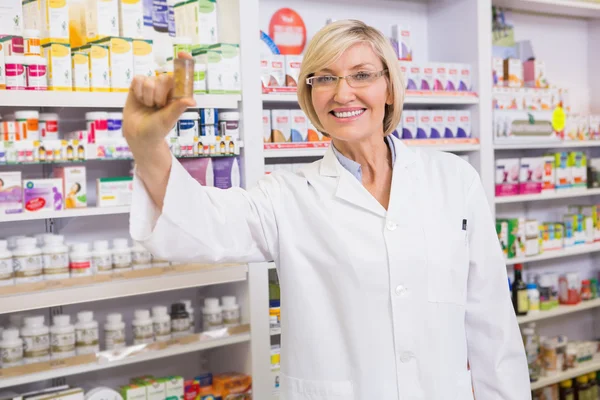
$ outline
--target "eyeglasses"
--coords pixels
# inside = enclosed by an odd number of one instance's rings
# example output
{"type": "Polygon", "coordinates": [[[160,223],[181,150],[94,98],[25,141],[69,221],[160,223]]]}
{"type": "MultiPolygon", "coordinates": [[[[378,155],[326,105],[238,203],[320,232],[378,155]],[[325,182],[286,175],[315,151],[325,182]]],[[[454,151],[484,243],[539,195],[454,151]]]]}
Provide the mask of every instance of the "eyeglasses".
{"type": "Polygon", "coordinates": [[[358,73],[345,76],[334,76],[330,75],[318,76],[313,76],[306,79],[306,83],[316,89],[324,89],[336,87],[340,79],[345,79],[349,86],[353,88],[360,88],[368,86],[377,79],[389,71],[385,69],[377,72],[358,72],[358,73]]]}

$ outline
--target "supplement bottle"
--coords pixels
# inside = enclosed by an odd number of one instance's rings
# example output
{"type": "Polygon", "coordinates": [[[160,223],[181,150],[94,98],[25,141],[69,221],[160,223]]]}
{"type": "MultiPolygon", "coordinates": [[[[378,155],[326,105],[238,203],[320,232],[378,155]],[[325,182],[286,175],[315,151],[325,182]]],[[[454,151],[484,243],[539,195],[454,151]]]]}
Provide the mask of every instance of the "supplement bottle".
{"type": "Polygon", "coordinates": [[[82,311],[77,314],[78,321],[75,327],[76,333],[76,349],[77,355],[91,354],[99,352],[99,333],[98,322],[94,320],[92,311],[82,311]]]}
{"type": "Polygon", "coordinates": [[[573,382],[569,379],[570,380],[561,381],[559,385],[560,386],[559,391],[559,396],[560,400],[575,400],[575,391],[573,387],[573,382]]]}
{"type": "Polygon", "coordinates": [[[36,238],[21,238],[17,240],[17,246],[13,253],[13,265],[16,278],[15,280],[16,284],[37,282],[41,281],[43,277],[41,250],[36,247],[36,238]]]}
{"type": "Polygon", "coordinates": [[[8,244],[8,250],[12,252],[13,251],[17,248],[17,242],[19,239],[26,238],[26,236],[18,235],[20,236],[10,236],[6,238],[6,240],[8,244]]]}
{"type": "Polygon", "coordinates": [[[7,368],[21,365],[23,362],[23,342],[19,335],[19,330],[10,328],[2,331],[2,341],[0,341],[0,346],[1,362],[0,364],[1,368],[7,368]]]}
{"type": "Polygon", "coordinates": [[[123,238],[113,239],[113,247],[112,252],[113,266],[114,272],[119,272],[128,271],[132,270],[132,257],[131,250],[128,244],[128,240],[123,238]]]}
{"type": "Polygon", "coordinates": [[[599,396],[598,386],[598,382],[596,378],[596,372],[592,372],[588,374],[588,378],[590,387],[589,392],[590,390],[589,398],[595,400],[597,400],[599,396]]]}
{"type": "Polygon", "coordinates": [[[538,380],[540,376],[540,366],[538,361],[539,357],[540,343],[540,339],[536,332],[536,327],[535,323],[531,323],[522,328],[522,336],[529,368],[530,381],[534,382],[538,380]]]}
{"type": "Polygon", "coordinates": [[[147,250],[138,242],[134,242],[132,249],[131,248],[132,254],[132,259],[133,269],[136,270],[147,269],[152,267],[152,257],[151,253],[147,250]]]}
{"type": "Polygon", "coordinates": [[[203,330],[206,331],[217,330],[223,328],[223,323],[222,310],[219,304],[219,300],[216,298],[207,298],[204,300],[203,317],[203,330]]]}
{"type": "Polygon", "coordinates": [[[70,255],[70,267],[71,277],[76,277],[93,276],[92,271],[91,264],[92,258],[88,243],[77,243],[72,245],[72,249],[70,255]]]}
{"type": "Polygon", "coordinates": [[[240,312],[240,308],[236,301],[235,296],[222,296],[222,307],[223,323],[225,327],[230,327],[234,326],[239,325],[241,321],[240,312]]]}
{"type": "Polygon", "coordinates": [[[189,332],[191,334],[195,333],[195,310],[193,309],[191,300],[185,299],[183,299],[179,301],[179,302],[185,305],[187,311],[189,316],[190,325],[189,332]]]}
{"type": "MultiPolygon", "coordinates": [[[[175,58],[173,62],[173,71],[174,85],[172,95],[174,99],[185,98],[193,98],[194,67],[195,63],[193,59],[175,58]]],[[[181,137],[181,130],[180,135],[181,137]]]]}
{"type": "Polygon", "coordinates": [[[167,0],[152,0],[153,7],[152,14],[152,24],[155,31],[159,32],[168,33],[168,11],[167,0]]]}
{"type": "Polygon", "coordinates": [[[169,314],[166,306],[156,306],[152,308],[153,322],[153,329],[155,341],[160,342],[167,341],[171,339],[171,318],[169,314]]]}
{"type": "Polygon", "coordinates": [[[184,138],[193,138],[199,136],[199,131],[198,127],[199,119],[199,114],[196,112],[185,112],[180,115],[177,125],[179,137],[184,138]]]}
{"type": "Polygon", "coordinates": [[[109,244],[107,240],[98,240],[93,242],[92,259],[92,264],[93,272],[100,275],[107,275],[112,274],[113,270],[112,259],[112,253],[109,248],[109,244]]]}
{"type": "Polygon", "coordinates": [[[526,315],[529,309],[527,287],[525,283],[522,278],[522,264],[516,264],[514,267],[515,278],[512,285],[512,298],[513,304],[515,311],[518,316],[526,315]]]}
{"type": "Polygon", "coordinates": [[[70,322],[70,315],[58,315],[53,318],[53,325],[50,329],[51,347],[51,359],[60,359],[76,356],[76,348],[75,327],[70,322]]]}
{"type": "Polygon", "coordinates": [[[111,350],[118,349],[126,347],[125,334],[125,324],[122,320],[122,315],[118,313],[113,313],[108,315],[107,314],[106,323],[104,326],[105,339],[106,345],[106,350],[111,350]]]}
{"type": "Polygon", "coordinates": [[[14,277],[13,263],[12,254],[8,249],[8,242],[5,240],[0,240],[0,286],[7,286],[14,285],[15,282],[14,277]]]}
{"type": "Polygon", "coordinates": [[[529,304],[529,312],[536,312],[540,311],[540,293],[535,283],[528,283],[527,285],[527,289],[529,304]]]}
{"type": "Polygon", "coordinates": [[[150,316],[149,310],[136,310],[134,315],[135,317],[132,322],[134,338],[134,345],[147,344],[153,343],[154,339],[153,326],[153,322],[150,316]]]}
{"type": "Polygon", "coordinates": [[[576,399],[579,400],[589,400],[590,391],[591,389],[588,380],[588,376],[586,375],[582,375],[584,376],[578,376],[576,379],[576,399]]]}
{"type": "Polygon", "coordinates": [[[189,334],[190,324],[189,315],[184,304],[182,303],[176,303],[171,305],[171,333],[173,338],[183,337],[189,334]]]}
{"type": "Polygon", "coordinates": [[[50,345],[49,328],[44,323],[44,316],[36,316],[32,317],[28,317],[24,319],[24,325],[20,332],[24,343],[23,347],[24,353],[24,363],[27,364],[49,361],[50,357],[50,345]]]}
{"type": "Polygon", "coordinates": [[[45,245],[42,249],[42,257],[44,278],[47,280],[51,280],[66,279],[70,277],[68,248],[64,243],[64,236],[60,235],[52,235],[44,238],[45,245]]]}

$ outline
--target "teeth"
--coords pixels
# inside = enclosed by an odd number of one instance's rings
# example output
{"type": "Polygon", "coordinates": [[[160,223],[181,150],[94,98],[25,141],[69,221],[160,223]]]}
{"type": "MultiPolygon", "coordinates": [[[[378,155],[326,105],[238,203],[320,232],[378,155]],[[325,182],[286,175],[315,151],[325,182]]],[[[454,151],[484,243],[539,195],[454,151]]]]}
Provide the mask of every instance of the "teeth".
{"type": "Polygon", "coordinates": [[[334,110],[334,115],[339,118],[347,118],[360,115],[361,114],[365,111],[363,110],[354,110],[356,111],[340,112],[335,112],[334,110]]]}

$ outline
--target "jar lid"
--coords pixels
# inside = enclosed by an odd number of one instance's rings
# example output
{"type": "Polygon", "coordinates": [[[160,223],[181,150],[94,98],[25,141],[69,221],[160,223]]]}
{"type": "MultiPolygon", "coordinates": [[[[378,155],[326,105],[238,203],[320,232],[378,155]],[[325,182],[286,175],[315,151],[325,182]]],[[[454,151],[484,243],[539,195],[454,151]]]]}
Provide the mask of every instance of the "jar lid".
{"type": "Polygon", "coordinates": [[[116,249],[128,249],[129,247],[128,239],[124,238],[118,238],[113,240],[113,248],[116,249]]]}
{"type": "Polygon", "coordinates": [[[77,317],[80,322],[89,322],[93,321],[93,312],[91,311],[82,311],[77,314],[77,317]]]}
{"type": "Polygon", "coordinates": [[[2,332],[2,339],[7,341],[10,340],[14,340],[19,338],[19,333],[18,329],[10,328],[6,329],[2,332]]]}
{"type": "Polygon", "coordinates": [[[74,243],[71,248],[72,252],[76,253],[79,252],[88,252],[89,250],[89,244],[87,243],[74,243]]]}
{"type": "Polygon", "coordinates": [[[134,317],[137,320],[145,320],[150,319],[150,311],[148,310],[142,309],[135,310],[134,317]]]}
{"type": "Polygon", "coordinates": [[[109,112],[108,115],[108,119],[122,119],[123,117],[123,113],[121,112],[109,112]]]}
{"type": "Polygon", "coordinates": [[[117,323],[121,323],[122,321],[122,315],[118,313],[112,313],[107,315],[106,319],[108,323],[116,324],[117,323]]]}
{"type": "Polygon", "coordinates": [[[66,326],[70,324],[70,316],[68,315],[57,315],[53,317],[53,321],[54,325],[59,326],[66,326]]]}
{"type": "Polygon", "coordinates": [[[168,315],[168,308],[165,306],[156,306],[152,308],[152,313],[154,317],[168,315]]]}
{"type": "Polygon", "coordinates": [[[17,120],[19,119],[26,118],[32,118],[39,119],[39,112],[34,110],[24,110],[20,111],[16,111],[14,115],[17,120]]]}
{"type": "Polygon", "coordinates": [[[108,250],[109,246],[109,244],[107,240],[97,240],[93,242],[93,247],[94,251],[104,251],[108,250]]]}
{"type": "Polygon", "coordinates": [[[239,121],[240,117],[240,113],[236,111],[231,111],[233,112],[220,112],[219,115],[219,121],[239,121]]]}
{"type": "Polygon", "coordinates": [[[58,120],[59,117],[58,114],[54,113],[40,113],[39,115],[39,119],[42,120],[58,120]]]}
{"type": "Polygon", "coordinates": [[[104,120],[108,119],[108,113],[106,112],[97,111],[93,112],[87,112],[85,115],[86,120],[104,120]]]}
{"type": "Polygon", "coordinates": [[[36,247],[37,242],[35,238],[24,237],[22,238],[17,239],[16,243],[17,247],[36,247]]]}

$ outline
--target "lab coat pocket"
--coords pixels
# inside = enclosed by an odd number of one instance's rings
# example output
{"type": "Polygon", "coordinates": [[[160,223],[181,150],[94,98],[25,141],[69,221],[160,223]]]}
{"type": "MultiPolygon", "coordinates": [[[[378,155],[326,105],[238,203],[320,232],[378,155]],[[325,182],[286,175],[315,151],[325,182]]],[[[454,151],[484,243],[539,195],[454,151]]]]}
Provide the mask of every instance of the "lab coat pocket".
{"type": "Polygon", "coordinates": [[[447,229],[438,231],[435,237],[435,241],[429,249],[427,277],[428,277],[428,299],[430,302],[443,303],[450,303],[460,305],[465,305],[466,299],[467,282],[469,266],[469,251],[467,237],[467,232],[459,229],[447,229]]]}
{"type": "Polygon", "coordinates": [[[454,400],[474,400],[471,371],[467,370],[460,374],[459,379],[458,377],[456,396],[454,400]]]}
{"type": "Polygon", "coordinates": [[[351,381],[323,381],[307,380],[295,378],[281,374],[281,386],[282,400],[355,400],[353,386],[351,381]]]}

